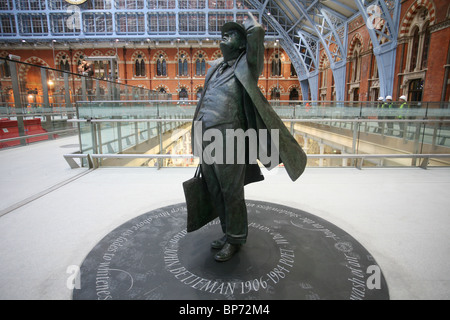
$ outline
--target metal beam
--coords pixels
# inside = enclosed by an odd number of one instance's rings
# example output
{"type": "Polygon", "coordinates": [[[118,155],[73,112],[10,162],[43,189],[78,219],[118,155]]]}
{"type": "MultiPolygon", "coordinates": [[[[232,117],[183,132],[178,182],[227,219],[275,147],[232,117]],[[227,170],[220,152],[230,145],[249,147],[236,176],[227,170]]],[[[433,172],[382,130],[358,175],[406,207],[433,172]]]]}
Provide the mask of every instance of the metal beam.
{"type": "Polygon", "coordinates": [[[395,69],[395,51],[397,47],[397,42],[400,11],[401,5],[400,0],[376,0],[367,5],[364,0],[356,0],[355,2],[366,24],[373,46],[373,51],[377,61],[380,83],[380,95],[384,97],[387,95],[392,95],[395,69]]]}
{"type": "MultiPolygon", "coordinates": [[[[254,8],[260,12],[260,16],[265,18],[265,19],[272,27],[278,34],[280,38],[280,43],[290,58],[292,64],[293,64],[298,76],[299,80],[307,77],[307,71],[305,67],[304,62],[292,39],[287,32],[281,25],[273,15],[274,14],[268,15],[262,11],[263,7],[261,3],[256,0],[247,0],[254,8]]],[[[283,19],[288,19],[288,17],[284,15],[283,19]]],[[[282,13],[281,8],[278,12],[278,14],[282,13]]]]}

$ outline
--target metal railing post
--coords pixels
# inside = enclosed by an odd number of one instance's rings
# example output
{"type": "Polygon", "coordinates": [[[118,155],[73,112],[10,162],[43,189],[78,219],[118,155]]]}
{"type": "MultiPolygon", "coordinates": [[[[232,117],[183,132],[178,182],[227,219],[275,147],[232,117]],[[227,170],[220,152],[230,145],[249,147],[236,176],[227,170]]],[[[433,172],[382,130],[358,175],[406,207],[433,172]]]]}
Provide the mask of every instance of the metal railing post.
{"type": "Polygon", "coordinates": [[[87,96],[87,90],[86,79],[83,75],[81,78],[82,100],[84,101],[88,101],[87,96]]]}
{"type": "Polygon", "coordinates": [[[72,119],[74,117],[72,116],[73,108],[72,103],[70,97],[70,93],[69,78],[69,74],[64,72],[63,74],[64,78],[64,94],[65,108],[67,112],[68,119],[72,119]]]}
{"type": "MultiPolygon", "coordinates": [[[[49,91],[47,77],[47,70],[45,69],[41,69],[41,82],[43,90],[43,107],[42,109],[43,113],[47,113],[51,112],[49,97],[49,91]]],[[[53,131],[53,125],[52,121],[51,116],[50,114],[46,114],[45,117],[46,121],[45,122],[45,128],[50,131],[53,131]]],[[[54,139],[54,135],[49,135],[49,139],[52,140],[54,139]]]]}
{"type": "MultiPolygon", "coordinates": [[[[12,84],[14,100],[15,109],[17,117],[18,129],[18,133],[20,137],[25,136],[25,127],[23,117],[23,108],[20,91],[18,77],[17,67],[17,63],[13,61],[10,61],[11,80],[12,84]]],[[[20,142],[21,145],[26,145],[26,139],[21,139],[20,142]]]]}

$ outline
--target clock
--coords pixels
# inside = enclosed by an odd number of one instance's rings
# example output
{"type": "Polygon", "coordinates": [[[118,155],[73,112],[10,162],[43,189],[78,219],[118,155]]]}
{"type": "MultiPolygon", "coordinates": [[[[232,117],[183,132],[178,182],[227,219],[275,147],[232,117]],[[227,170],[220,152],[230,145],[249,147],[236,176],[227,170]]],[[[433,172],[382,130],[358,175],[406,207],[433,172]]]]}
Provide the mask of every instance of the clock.
{"type": "Polygon", "coordinates": [[[64,0],[70,4],[77,5],[82,4],[88,0],[64,0]]]}

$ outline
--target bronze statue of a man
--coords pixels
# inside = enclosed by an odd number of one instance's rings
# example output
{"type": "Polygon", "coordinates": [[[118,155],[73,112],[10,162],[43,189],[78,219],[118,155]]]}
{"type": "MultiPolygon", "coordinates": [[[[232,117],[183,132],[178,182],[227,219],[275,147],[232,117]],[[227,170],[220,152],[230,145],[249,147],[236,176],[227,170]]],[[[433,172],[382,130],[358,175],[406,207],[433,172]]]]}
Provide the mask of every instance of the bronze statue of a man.
{"type": "Polygon", "coordinates": [[[217,261],[228,261],[246,241],[248,230],[247,211],[244,196],[244,186],[249,183],[260,181],[264,179],[256,159],[252,159],[250,153],[255,154],[260,161],[259,153],[271,151],[272,156],[277,155],[275,161],[262,162],[269,170],[282,162],[291,179],[295,181],[303,172],[306,165],[306,155],[262,94],[257,84],[264,65],[264,29],[249,12],[244,24],[229,22],[221,28],[222,38],[220,45],[223,57],[213,62],[206,75],[203,93],[196,108],[192,130],[192,139],[194,155],[201,158],[200,168],[220,220],[223,236],[211,243],[212,248],[221,250],[214,256],[217,261]],[[244,143],[230,144],[229,133],[237,130],[256,132],[256,142],[247,135],[244,143]],[[215,158],[207,157],[204,151],[209,150],[214,142],[215,158]],[[263,139],[262,130],[270,136],[263,139]]]}

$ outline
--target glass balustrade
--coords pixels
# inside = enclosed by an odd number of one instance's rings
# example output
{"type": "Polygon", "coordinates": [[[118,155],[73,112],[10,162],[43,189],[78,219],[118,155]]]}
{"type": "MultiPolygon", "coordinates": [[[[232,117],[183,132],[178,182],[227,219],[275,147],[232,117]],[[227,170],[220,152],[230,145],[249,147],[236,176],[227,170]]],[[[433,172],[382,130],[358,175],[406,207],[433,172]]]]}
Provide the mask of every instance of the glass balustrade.
{"type": "MultiPolygon", "coordinates": [[[[80,117],[77,113],[77,102],[95,103],[103,101],[170,100],[172,95],[111,81],[68,72],[43,66],[35,65],[14,60],[20,58],[12,56],[11,58],[0,58],[0,149],[27,144],[38,141],[52,139],[67,135],[77,134],[79,129],[76,123],[67,120],[80,117]]],[[[96,110],[100,110],[104,104],[98,104],[96,110]]]]}
{"type": "MultiPolygon", "coordinates": [[[[330,167],[421,166],[426,161],[429,166],[449,165],[450,158],[435,156],[450,154],[450,116],[450,111],[447,103],[430,103],[402,105],[394,102],[388,109],[372,103],[349,103],[276,101],[271,105],[297,140],[309,155],[308,166],[330,167]],[[410,156],[418,154],[435,155],[425,158],[410,156]]],[[[79,113],[84,114],[87,120],[83,120],[83,152],[107,155],[98,159],[101,166],[195,166],[198,159],[180,158],[176,156],[192,154],[190,130],[196,101],[159,101],[135,101],[87,103],[78,103],[79,113]],[[108,156],[115,153],[132,154],[135,158],[112,158],[108,156]],[[155,154],[168,156],[164,159],[144,158],[155,154]],[[144,155],[140,159],[138,154],[144,155]]]]}
{"type": "MultiPolygon", "coordinates": [[[[177,166],[195,166],[199,159],[192,157],[190,129],[197,101],[175,100],[168,94],[124,84],[2,58],[0,64],[2,73],[0,80],[0,148],[23,145],[37,141],[57,138],[66,135],[78,134],[81,154],[90,154],[98,166],[142,166],[146,167],[177,166]]],[[[309,167],[376,167],[447,166],[450,162],[450,111],[448,102],[414,102],[400,103],[305,101],[278,101],[271,101],[272,106],[290,131],[307,153],[309,167]]],[[[87,160],[83,158],[83,165],[88,165],[87,160]]]]}

